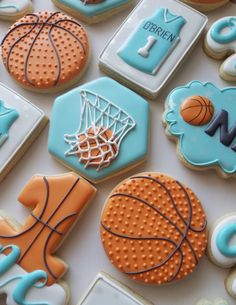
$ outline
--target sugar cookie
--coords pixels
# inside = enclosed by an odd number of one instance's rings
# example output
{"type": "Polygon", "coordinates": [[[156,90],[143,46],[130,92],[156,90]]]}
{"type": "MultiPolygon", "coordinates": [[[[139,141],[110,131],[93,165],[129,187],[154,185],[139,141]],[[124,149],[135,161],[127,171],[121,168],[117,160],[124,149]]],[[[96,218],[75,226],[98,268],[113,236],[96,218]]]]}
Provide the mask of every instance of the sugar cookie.
{"type": "Polygon", "coordinates": [[[52,0],[55,5],[73,16],[85,22],[90,24],[99,22],[105,20],[118,13],[129,8],[132,4],[134,0],[52,0]]]}
{"type": "Polygon", "coordinates": [[[189,188],[172,178],[160,173],[141,173],[125,180],[118,185],[111,193],[106,202],[102,213],[101,222],[101,237],[104,248],[107,255],[111,261],[119,270],[135,280],[147,283],[160,285],[173,282],[184,278],[193,272],[199,261],[203,258],[207,244],[207,226],[205,213],[200,202],[194,193],[189,188]]]}
{"type": "Polygon", "coordinates": [[[31,0],[0,0],[0,19],[10,21],[14,21],[24,16],[24,15],[32,12],[32,4],[31,0]]]}
{"type": "Polygon", "coordinates": [[[82,75],[88,65],[89,59],[90,48],[86,31],[78,22],[64,14],[59,12],[49,13],[51,12],[38,12],[40,13],[29,14],[25,16],[12,25],[2,42],[2,56],[3,62],[7,70],[14,79],[25,88],[33,91],[44,92],[53,92],[67,88],[77,82],[82,75]]]}
{"type": "Polygon", "coordinates": [[[144,161],[147,155],[148,149],[149,125],[149,105],[145,100],[130,90],[111,79],[104,77],[85,84],[68,92],[57,98],[54,104],[52,114],[49,133],[48,147],[51,154],[66,166],[74,170],[93,182],[97,183],[130,169],[144,161]]]}
{"type": "Polygon", "coordinates": [[[229,305],[227,301],[223,299],[219,298],[218,298],[213,301],[211,301],[207,299],[202,299],[195,305],[229,305]]]}
{"type": "Polygon", "coordinates": [[[207,17],[178,1],[172,0],[142,0],[136,7],[121,27],[117,31],[103,51],[99,58],[99,65],[101,70],[128,86],[132,89],[150,98],[155,98],[179,66],[185,57],[190,51],[200,36],[207,22],[207,17]],[[194,27],[191,26],[194,22],[194,27]]]}
{"type": "Polygon", "coordinates": [[[23,205],[31,210],[30,214],[23,225],[16,224],[18,223],[1,212],[0,223],[0,294],[7,293],[7,305],[23,305],[27,304],[44,305],[66,305],[69,297],[67,288],[62,286],[58,282],[65,272],[67,268],[66,264],[60,259],[55,256],[55,252],[71,228],[75,223],[84,208],[95,193],[96,190],[86,181],[73,173],[70,173],[58,176],[34,176],[27,184],[20,194],[18,199],[23,205]]]}
{"type": "MultiPolygon", "coordinates": [[[[236,251],[236,247],[234,242],[236,234],[236,213],[233,213],[226,215],[217,220],[212,229],[210,233],[209,244],[208,248],[209,258],[217,265],[223,268],[227,268],[236,267],[236,251]]],[[[230,275],[226,278],[225,285],[227,290],[232,297],[236,298],[236,268],[229,274],[230,275]]]]}
{"type": "Polygon", "coordinates": [[[88,291],[78,305],[92,305],[96,304],[109,305],[119,305],[123,304],[128,305],[152,305],[152,304],[131,290],[129,288],[108,275],[104,273],[99,273],[90,287],[88,291]]]}
{"type": "Polygon", "coordinates": [[[230,0],[183,0],[181,1],[189,5],[190,5],[196,9],[201,11],[203,12],[207,12],[216,9],[225,5],[228,3],[229,3],[230,0]]]}
{"type": "Polygon", "coordinates": [[[227,178],[236,175],[236,114],[236,103],[233,102],[236,98],[236,88],[231,88],[219,89],[210,82],[204,83],[198,81],[194,81],[184,86],[178,87],[171,92],[167,98],[166,103],[166,109],[163,117],[163,121],[166,128],[166,132],[169,137],[178,142],[178,146],[177,151],[178,155],[185,165],[193,169],[199,170],[204,169],[214,168],[222,177],[227,178]],[[182,110],[185,106],[185,111],[182,110]]]}
{"type": "Polygon", "coordinates": [[[230,81],[236,81],[236,21],[236,16],[230,16],[228,17],[224,17],[215,22],[211,27],[208,32],[205,39],[204,48],[206,52],[210,57],[221,60],[221,59],[225,59],[220,68],[220,76],[224,79],[230,81]]]}
{"type": "Polygon", "coordinates": [[[38,136],[47,123],[47,119],[45,116],[44,112],[16,93],[4,85],[0,83],[0,181],[2,180],[17,162],[24,154],[38,136]]]}

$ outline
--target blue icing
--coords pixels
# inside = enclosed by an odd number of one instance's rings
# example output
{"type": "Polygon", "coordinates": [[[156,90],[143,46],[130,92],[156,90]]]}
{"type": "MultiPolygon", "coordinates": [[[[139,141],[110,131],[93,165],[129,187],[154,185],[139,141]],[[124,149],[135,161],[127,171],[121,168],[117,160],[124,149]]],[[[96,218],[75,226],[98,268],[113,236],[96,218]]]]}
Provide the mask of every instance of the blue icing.
{"type": "Polygon", "coordinates": [[[166,110],[164,114],[164,119],[168,126],[168,132],[179,139],[179,144],[178,148],[180,153],[189,164],[200,167],[220,165],[218,166],[227,174],[236,173],[236,152],[231,148],[236,142],[235,138],[230,146],[223,145],[220,140],[221,132],[219,127],[213,136],[209,136],[206,132],[208,125],[196,126],[191,125],[184,121],[180,113],[180,106],[186,98],[196,95],[204,96],[210,99],[214,106],[215,114],[218,114],[222,109],[228,112],[228,127],[229,131],[236,123],[236,88],[228,88],[221,90],[216,87],[211,83],[202,83],[198,81],[194,81],[185,86],[179,87],[173,90],[169,95],[167,99],[166,110]]]}
{"type": "Polygon", "coordinates": [[[9,135],[9,130],[12,125],[19,116],[18,112],[14,109],[9,108],[5,107],[3,101],[0,100],[0,147],[2,146],[4,142],[8,139],[9,135]]]}
{"type": "Polygon", "coordinates": [[[79,172],[86,177],[97,181],[101,180],[111,175],[144,159],[147,153],[148,147],[149,117],[149,105],[145,100],[130,90],[126,88],[110,78],[104,77],[78,87],[57,98],[53,106],[52,117],[50,125],[48,145],[49,152],[53,154],[57,158],[70,167],[79,172]],[[64,138],[65,135],[72,135],[79,128],[81,107],[80,98],[80,94],[81,90],[87,90],[94,92],[110,101],[131,116],[135,123],[135,127],[124,137],[120,145],[119,152],[116,158],[111,162],[109,166],[97,171],[96,168],[90,166],[86,168],[82,162],[80,162],[77,155],[66,156],[69,147],[64,138]]]}
{"type": "Polygon", "coordinates": [[[143,72],[150,74],[156,74],[159,68],[174,49],[180,40],[179,36],[182,28],[185,25],[186,21],[182,16],[176,16],[166,8],[160,8],[155,12],[153,16],[141,22],[141,23],[135,31],[118,52],[118,54],[126,63],[143,72]]]}
{"type": "Polygon", "coordinates": [[[216,22],[212,27],[210,32],[211,38],[217,42],[222,44],[226,44],[232,42],[236,40],[236,18],[232,17],[228,17],[230,18],[224,18],[216,22]],[[228,29],[226,32],[223,30],[228,29]]]}
{"type": "Polygon", "coordinates": [[[85,15],[89,16],[93,16],[98,15],[110,10],[110,9],[114,9],[124,4],[126,4],[132,1],[133,0],[106,0],[103,2],[96,4],[84,4],[82,1],[78,0],[56,0],[60,3],[68,7],[78,11],[85,15]]]}
{"type": "Polygon", "coordinates": [[[11,250],[10,253],[0,260],[0,287],[7,285],[11,282],[18,280],[12,292],[12,297],[16,304],[23,305],[51,305],[46,302],[29,302],[25,300],[25,298],[30,289],[33,287],[39,288],[44,287],[47,281],[47,274],[41,270],[37,270],[33,272],[25,274],[17,274],[11,277],[4,282],[1,282],[1,277],[11,269],[17,262],[20,257],[20,250],[18,246],[12,245],[8,245],[0,248],[0,254],[3,254],[7,250],[11,250]],[[39,282],[43,280],[45,282],[39,282]]]}
{"type": "Polygon", "coordinates": [[[230,245],[230,241],[236,234],[236,223],[231,223],[226,225],[225,225],[223,229],[219,232],[216,238],[216,243],[218,248],[221,253],[222,254],[227,257],[232,258],[236,257],[236,246],[230,245]]]}

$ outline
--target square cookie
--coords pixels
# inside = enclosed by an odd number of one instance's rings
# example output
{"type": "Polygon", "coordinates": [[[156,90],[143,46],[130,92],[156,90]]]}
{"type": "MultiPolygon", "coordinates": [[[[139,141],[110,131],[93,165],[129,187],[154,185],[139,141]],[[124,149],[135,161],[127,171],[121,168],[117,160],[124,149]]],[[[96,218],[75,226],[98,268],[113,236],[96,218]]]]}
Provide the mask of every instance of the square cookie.
{"type": "Polygon", "coordinates": [[[44,112],[32,104],[24,98],[4,85],[0,83],[0,181],[2,180],[16,163],[23,155],[45,126],[47,122],[47,118],[45,117],[44,112]]]}
{"type": "Polygon", "coordinates": [[[205,27],[208,20],[206,16],[184,4],[174,0],[143,0],[139,4],[117,31],[103,51],[99,58],[99,65],[101,70],[128,86],[132,89],[150,98],[155,98],[180,65],[185,57],[193,47],[198,40],[205,27]]]}
{"type": "Polygon", "coordinates": [[[97,304],[106,305],[152,305],[152,304],[139,295],[132,291],[126,286],[115,280],[111,277],[104,273],[99,273],[91,286],[86,294],[82,300],[78,305],[93,305],[97,304]]]}

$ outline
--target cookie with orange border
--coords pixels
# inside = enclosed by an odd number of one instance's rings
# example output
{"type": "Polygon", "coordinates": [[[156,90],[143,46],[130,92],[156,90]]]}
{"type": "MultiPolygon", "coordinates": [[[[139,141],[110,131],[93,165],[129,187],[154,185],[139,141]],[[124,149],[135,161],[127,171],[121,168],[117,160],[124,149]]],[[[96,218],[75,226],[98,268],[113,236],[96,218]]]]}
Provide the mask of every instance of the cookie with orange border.
{"type": "Polygon", "coordinates": [[[201,11],[204,12],[210,11],[218,8],[228,3],[229,3],[230,0],[183,0],[181,1],[195,8],[196,9],[201,11]]]}
{"type": "Polygon", "coordinates": [[[3,62],[7,70],[10,74],[20,85],[29,90],[48,93],[62,90],[72,85],[78,81],[84,73],[89,62],[90,48],[87,34],[84,28],[76,21],[72,18],[60,12],[37,12],[39,13],[28,14],[13,24],[4,38],[1,45],[3,62]]]}
{"type": "Polygon", "coordinates": [[[199,200],[192,190],[178,181],[166,175],[159,173],[150,173],[144,172],[131,177],[120,183],[111,193],[107,200],[102,213],[101,222],[101,238],[106,253],[113,265],[131,278],[145,283],[161,285],[177,281],[183,279],[194,271],[198,263],[204,256],[207,245],[207,241],[208,233],[205,213],[199,200]]]}

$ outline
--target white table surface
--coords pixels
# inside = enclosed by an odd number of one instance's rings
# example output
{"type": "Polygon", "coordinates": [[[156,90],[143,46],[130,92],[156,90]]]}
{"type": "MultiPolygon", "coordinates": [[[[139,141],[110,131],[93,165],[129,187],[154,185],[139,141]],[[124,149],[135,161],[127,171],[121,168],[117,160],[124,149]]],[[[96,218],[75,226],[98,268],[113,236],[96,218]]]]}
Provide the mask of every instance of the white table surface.
{"type": "MultiPolygon", "coordinates": [[[[220,63],[209,58],[203,52],[200,42],[174,77],[156,101],[150,102],[151,114],[150,150],[146,163],[125,174],[98,185],[98,193],[86,212],[75,227],[58,252],[58,256],[67,262],[70,268],[64,279],[69,284],[71,291],[71,298],[70,305],[75,305],[82,296],[97,273],[102,270],[107,272],[123,282],[157,305],[194,305],[199,298],[206,297],[211,298],[220,297],[226,298],[230,304],[235,304],[235,300],[230,298],[224,288],[224,280],[228,271],[216,267],[205,258],[199,265],[194,273],[189,277],[178,283],[163,287],[145,286],[130,280],[116,270],[109,262],[103,250],[99,235],[100,214],[105,200],[112,188],[123,179],[135,173],[146,171],[161,171],[169,174],[190,186],[200,198],[206,210],[210,225],[218,217],[236,210],[236,199],[235,194],[236,180],[223,180],[213,171],[198,172],[189,170],[179,162],[175,150],[175,144],[167,139],[161,123],[161,119],[165,97],[171,89],[195,79],[203,81],[211,81],[220,87],[232,85],[221,80],[217,73],[220,63]]],[[[67,169],[54,160],[47,152],[47,145],[48,127],[42,134],[17,165],[0,185],[0,208],[6,210],[19,221],[23,222],[29,212],[17,202],[17,196],[24,185],[35,173],[44,174],[56,174],[67,172],[67,169]]],[[[86,26],[92,43],[93,57],[88,70],[81,82],[86,82],[102,76],[98,69],[97,60],[99,54],[110,37],[130,11],[126,11],[98,25],[86,26]]],[[[26,91],[17,85],[10,77],[0,62],[0,81],[12,88],[44,110],[49,118],[55,95],[42,95],[26,91]]],[[[236,13],[236,5],[232,3],[225,7],[209,14],[209,24],[218,18],[236,13]]],[[[35,11],[42,10],[57,10],[50,0],[33,0],[35,11]]],[[[0,38],[2,39],[11,23],[5,22],[0,22],[0,38]]]]}

